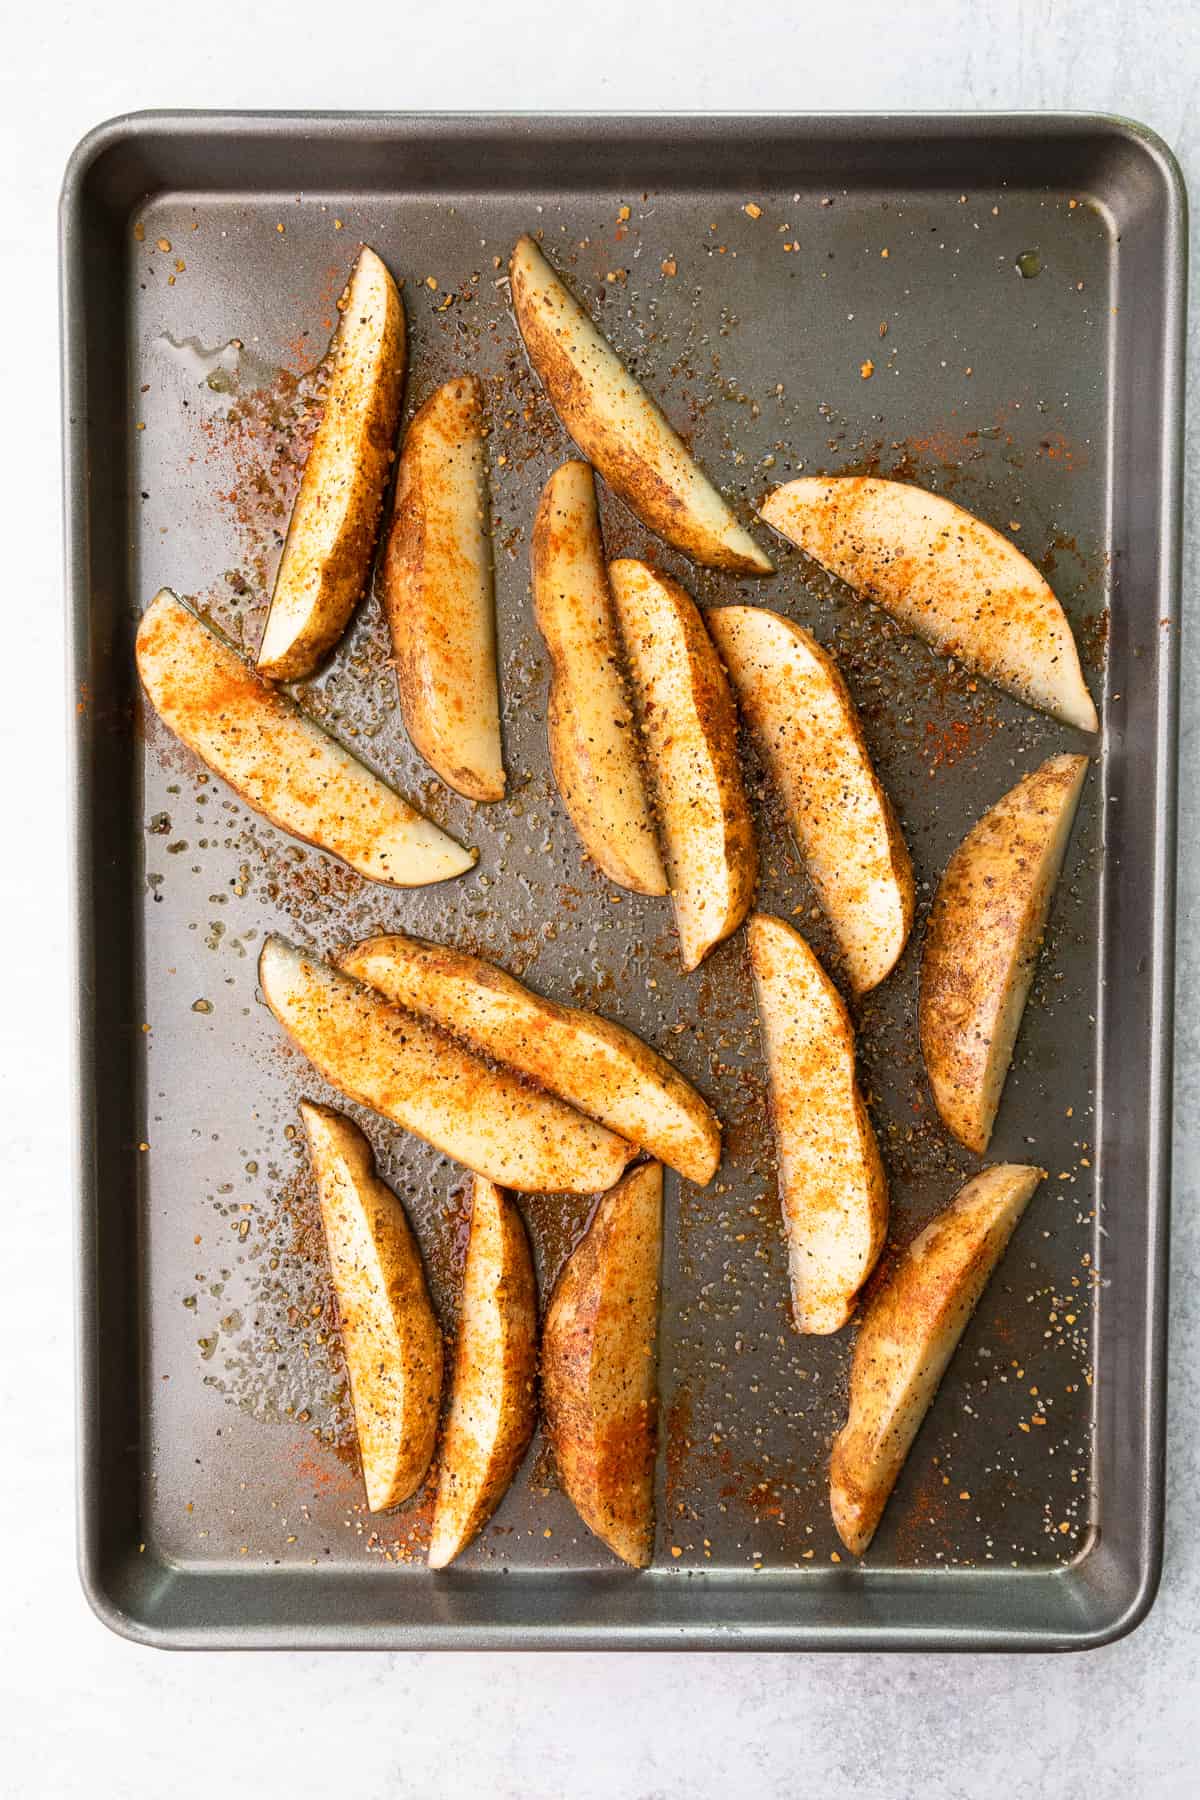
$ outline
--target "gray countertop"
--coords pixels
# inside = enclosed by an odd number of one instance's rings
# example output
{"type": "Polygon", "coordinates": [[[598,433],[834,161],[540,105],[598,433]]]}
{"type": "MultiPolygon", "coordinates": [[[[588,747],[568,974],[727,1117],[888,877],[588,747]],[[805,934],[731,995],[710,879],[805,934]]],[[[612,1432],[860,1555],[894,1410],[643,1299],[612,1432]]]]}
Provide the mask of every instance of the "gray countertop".
{"type": "MultiPolygon", "coordinates": [[[[1200,1028],[1192,1001],[1200,974],[1196,758],[1200,674],[1184,652],[1177,1105],[1167,1559],[1161,1594],[1149,1619],[1132,1638],[1084,1657],[977,1658],[716,1656],[168,1656],[112,1638],[88,1613],[74,1577],[67,1037],[68,991],[61,665],[54,196],[71,144],[98,118],[142,106],[635,110],[1088,109],[1123,113],[1148,122],[1175,148],[1191,186],[1200,181],[1196,93],[1200,62],[1200,10],[1179,0],[1043,0],[1038,4],[848,0],[828,9],[762,4],[655,9],[618,0],[591,12],[523,3],[478,8],[469,0],[429,17],[365,0],[333,28],[313,0],[263,0],[253,9],[214,0],[193,21],[170,9],[84,8],[69,1],[9,18],[0,115],[8,187],[0,255],[21,322],[9,352],[7,429],[0,437],[0,495],[18,501],[8,530],[7,609],[28,678],[10,686],[0,720],[3,813],[16,854],[0,859],[0,896],[12,958],[0,1018],[0,1164],[5,1170],[5,1304],[0,1310],[0,1394],[10,1450],[0,1500],[6,1561],[0,1606],[0,1789],[19,1795],[277,1795],[550,1796],[781,1796],[852,1792],[864,1800],[1037,1799],[1080,1791],[1097,1800],[1200,1794],[1193,1722],[1200,1700],[1194,1633],[1200,1595],[1200,1414],[1188,1375],[1200,1351],[1198,1161],[1188,1128],[1199,1100],[1200,1028]]],[[[1183,575],[1189,600],[1200,570],[1191,539],[1183,575]]]]}

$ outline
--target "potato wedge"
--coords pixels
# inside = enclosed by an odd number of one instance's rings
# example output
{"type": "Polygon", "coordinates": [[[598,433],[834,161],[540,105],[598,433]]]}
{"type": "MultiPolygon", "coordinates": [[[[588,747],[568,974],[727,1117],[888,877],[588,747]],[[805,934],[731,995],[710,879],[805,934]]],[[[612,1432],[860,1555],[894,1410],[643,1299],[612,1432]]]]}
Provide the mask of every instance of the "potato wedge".
{"type": "Polygon", "coordinates": [[[393,510],[381,575],[381,594],[390,629],[402,712],[408,734],[420,754],[449,786],[469,798],[490,802],[504,797],[505,783],[500,727],[489,503],[483,448],[482,385],[476,376],[459,376],[438,388],[415,415],[406,434],[398,469],[393,510]]]}
{"type": "Polygon", "coordinates": [[[559,467],[545,484],[535,521],[532,548],[532,585],[535,616],[552,661],[548,722],[550,757],[559,792],[585,850],[605,875],[626,888],[652,895],[667,894],[668,887],[640,757],[633,712],[621,666],[621,651],[601,539],[592,471],[587,464],[570,460],[559,467]]]}
{"type": "Polygon", "coordinates": [[[919,1009],[920,1041],[935,1103],[945,1125],[968,1148],[982,1155],[988,1146],[1088,765],[1085,755],[1057,755],[1022,780],[977,823],[950,859],[933,902],[922,958],[919,1009]]]}
{"type": "Polygon", "coordinates": [[[430,1568],[443,1569],[466,1547],[496,1510],[522,1460],[533,1433],[537,1412],[537,1294],[532,1258],[524,1224],[512,1198],[487,1181],[476,1176],[452,1380],[450,1409],[443,1441],[428,1558],[430,1568]]]}
{"type": "Polygon", "coordinates": [[[367,878],[405,888],[449,879],[473,867],[477,852],[463,848],[418,812],[283,695],[267,683],[170,591],[163,589],[142,617],[136,641],[137,666],[146,694],[166,726],[255,810],[281,829],[336,856],[367,878]]]}
{"type": "Polygon", "coordinates": [[[543,1328],[542,1369],[544,1420],[563,1486],[586,1525],[626,1562],[641,1569],[651,1561],[654,1524],[654,1470],[657,1440],[656,1340],[662,1229],[662,1168],[650,1162],[633,1169],[600,1202],[587,1233],[566,1264],[554,1291],[543,1328]]]}
{"type": "Polygon", "coordinates": [[[258,657],[259,672],[275,680],[295,680],[311,673],[340,639],[366,585],[399,415],[406,356],[405,315],[398,288],[380,258],[363,244],[339,304],[340,317],[330,346],[323,414],[312,441],[279,566],[258,657]]]}
{"type": "Polygon", "coordinates": [[[758,868],[753,826],[736,756],[736,713],[726,677],[694,602],[678,584],[642,562],[624,559],[611,563],[609,573],[656,799],[684,969],[693,970],[716,944],[736,930],[750,907],[758,868]]]}
{"type": "Polygon", "coordinates": [[[665,1059],[630,1032],[599,1015],[542,998],[492,963],[457,950],[397,934],[368,939],[335,958],[340,969],[381,992],[386,998],[465,1040],[472,1050],[512,1068],[701,1185],[711,1179],[720,1161],[720,1123],[701,1097],[665,1059]]]}
{"type": "Polygon", "coordinates": [[[400,1503],[420,1485],[428,1469],[436,1442],[443,1368],[443,1341],[427,1290],[420,1252],[400,1200],[376,1173],[371,1146],[356,1125],[333,1109],[305,1101],[300,1105],[317,1186],[350,1386],[368,1506],[375,1513],[400,1503]]]}
{"type": "Polygon", "coordinates": [[[748,927],[749,950],[767,1066],[778,1157],[778,1184],[788,1246],[793,1319],[800,1333],[827,1334],[838,1331],[852,1315],[859,1290],[873,1269],[885,1241],[888,1215],[887,1183],[875,1136],[857,1084],[853,1025],[842,999],[802,936],[778,918],[756,913],[748,927]]]}
{"type": "Polygon", "coordinates": [[[268,1005],[293,1042],[328,1080],[351,1098],[399,1124],[474,1171],[499,1184],[525,1191],[588,1193],[616,1179],[635,1153],[634,1147],[549,1094],[526,1085],[508,1070],[492,1069],[443,1032],[386,1001],[382,996],[278,937],[267,938],[259,960],[259,982],[268,1005]]]}
{"type": "Polygon", "coordinates": [[[1001,1164],[983,1171],[963,1187],[950,1205],[915,1238],[863,1312],[851,1369],[849,1419],[835,1440],[831,1462],[831,1509],[840,1539],[852,1553],[861,1555],[869,1545],[903,1464],[967,1323],[1028,1202],[1046,1172],[1034,1167],[1001,1164]]]}
{"type": "Polygon", "coordinates": [[[780,615],[757,607],[730,606],[708,611],[705,621],[731,678],[740,709],[769,772],[783,797],[790,825],[840,949],[851,986],[859,996],[879,984],[899,960],[913,922],[914,888],[911,860],[892,806],[873,768],[855,705],[835,661],[808,632],[780,615]]]}
{"type": "Polygon", "coordinates": [[[587,459],[651,530],[700,564],[741,574],[772,573],[772,564],[698,466],[657,405],[631,375],[531,238],[521,237],[510,261],[511,294],[517,321],[531,362],[564,426],[587,459]]]}
{"type": "Polygon", "coordinates": [[[779,487],[764,501],[760,516],[822,566],[889,612],[901,626],[1023,701],[1083,731],[1095,732],[1100,722],[1082,674],[1076,645],[1065,612],[1042,575],[1006,537],[945,498],[909,484],[868,477],[805,477],[779,487]]]}

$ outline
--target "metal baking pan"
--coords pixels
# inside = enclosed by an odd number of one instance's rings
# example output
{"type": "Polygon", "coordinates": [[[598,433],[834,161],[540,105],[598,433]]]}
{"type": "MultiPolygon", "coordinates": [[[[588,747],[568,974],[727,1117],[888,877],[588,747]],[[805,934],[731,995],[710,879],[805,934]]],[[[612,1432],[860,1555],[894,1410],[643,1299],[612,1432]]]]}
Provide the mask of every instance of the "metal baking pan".
{"type": "MultiPolygon", "coordinates": [[[[67,518],[78,877],[80,1537],[83,1584],[102,1618],[132,1638],[169,1646],[1056,1648],[1096,1645],[1131,1628],[1153,1601],[1161,1555],[1171,1021],[1184,198],[1170,152],[1138,125],[1091,117],[581,118],[148,114],[104,124],[74,153],[62,213],[67,518]],[[842,1417],[851,1335],[804,1341],[792,1331],[744,943],[735,938],[692,978],[679,976],[666,904],[614,892],[585,865],[549,779],[544,728],[546,669],[527,601],[528,534],[537,489],[568,446],[523,358],[502,285],[504,259],[525,229],[535,229],[741,508],[797,468],[895,472],[944,491],[1012,533],[1051,575],[1077,630],[1105,725],[991,1153],[1050,1170],[971,1325],[865,1562],[838,1555],[825,1492],[828,1445],[842,1417]],[[577,1522],[538,1441],[490,1529],[447,1575],[423,1567],[429,1493],[382,1519],[365,1515],[295,1103],[321,1085],[282,1043],[254,988],[257,944],[274,927],[324,948],[369,928],[400,927],[484,950],[551,993],[587,1000],[669,1050],[727,1120],[727,1160],[708,1191],[670,1184],[661,1340],[662,1442],[656,1563],[641,1576],[618,1568],[577,1522]],[[405,894],[376,889],[249,816],[141,707],[130,650],[140,607],[167,582],[252,643],[282,539],[334,299],[360,237],[405,278],[411,353],[406,410],[456,368],[478,369],[488,390],[509,803],[474,809],[430,780],[399,728],[378,608],[370,597],[309,704],[482,856],[458,884],[405,894]]],[[[894,1243],[905,1242],[976,1166],[933,1124],[913,1033],[922,912],[953,844],[1020,772],[1080,739],[946,666],[779,545],[779,575],[760,586],[690,569],[609,502],[609,552],[658,555],[706,603],[745,592],[797,616],[840,653],[916,858],[921,914],[904,963],[859,1012],[865,1079],[891,1175],[894,1243]]],[[[461,1232],[462,1172],[366,1115],[382,1166],[411,1208],[444,1319],[452,1321],[461,1232]]],[[[751,765],[763,850],[762,904],[789,915],[812,904],[773,802],[751,765]]],[[[527,1204],[545,1294],[586,1209],[539,1198],[527,1204]]]]}

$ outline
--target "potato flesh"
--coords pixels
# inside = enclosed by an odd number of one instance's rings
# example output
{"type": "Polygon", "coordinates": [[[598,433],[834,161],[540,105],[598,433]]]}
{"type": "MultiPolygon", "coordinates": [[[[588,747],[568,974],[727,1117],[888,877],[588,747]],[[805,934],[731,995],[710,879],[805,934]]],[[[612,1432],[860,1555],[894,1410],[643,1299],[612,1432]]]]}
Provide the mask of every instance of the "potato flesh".
{"type": "Polygon", "coordinates": [[[885,1241],[888,1211],[887,1186],[875,1136],[856,1082],[854,1030],[843,1002],[804,939],[782,920],[755,914],[748,929],[750,955],[769,1076],[772,1111],[778,1150],[778,1184],[788,1246],[793,1318],[800,1333],[826,1334],[838,1331],[851,1317],[859,1290],[873,1268],[885,1241]]]}
{"type": "Polygon", "coordinates": [[[633,712],[621,668],[621,651],[603,552],[592,472],[587,464],[571,461],[554,471],[543,490],[533,534],[533,600],[536,619],[552,661],[548,721],[551,763],[564,805],[586,850],[605,875],[622,886],[647,894],[664,895],[668,888],[640,757],[633,712]]]}
{"type": "Polygon", "coordinates": [[[616,1179],[634,1153],[633,1147],[548,1094],[528,1086],[507,1070],[491,1068],[446,1034],[394,1006],[339,971],[278,938],[268,938],[260,958],[259,979],[267,1003],[294,1043],[328,1080],[353,1099],[396,1122],[478,1174],[521,1191],[590,1193],[616,1179]]]}
{"type": "Polygon", "coordinates": [[[454,949],[392,934],[368,940],[337,957],[339,967],[383,993],[388,999],[465,1039],[477,1051],[513,1068],[693,1180],[704,1184],[712,1177],[720,1160],[720,1126],[713,1112],[668,1061],[623,1028],[595,1014],[561,1005],[535,994],[495,965],[454,949]]]}
{"type": "Polygon", "coordinates": [[[1077,648],[1063,609],[1042,575],[1014,545],[991,527],[943,497],[908,484],[867,477],[804,477],[774,490],[760,510],[763,518],[821,565],[891,613],[904,628],[1031,705],[1085,732],[1098,730],[1097,714],[1081,672],[1077,648]]]}
{"type": "Polygon", "coordinates": [[[967,1323],[1030,1198],[1045,1174],[1041,1169],[1017,1165],[997,1165],[970,1180],[947,1209],[916,1237],[864,1312],[851,1368],[849,1420],[835,1441],[831,1463],[831,1503],[835,1525],[844,1544],[855,1554],[863,1554],[871,1541],[896,1480],[967,1323]]]}
{"type": "Polygon", "coordinates": [[[474,865],[475,852],[464,849],[427,820],[253,670],[168,590],[161,591],[144,614],[137,637],[137,662],[144,689],[165,725],[253,808],[282,829],[333,854],[367,878],[399,886],[414,886],[455,877],[474,865]]]}
{"type": "Polygon", "coordinates": [[[476,1535],[498,1507],[527,1449],[536,1421],[537,1300],[532,1259],[524,1225],[512,1199],[491,1183],[476,1177],[452,1381],[452,1398],[443,1442],[428,1559],[431,1568],[444,1568],[476,1535]]]}
{"type": "Polygon", "coordinates": [[[259,671],[273,679],[294,680],[311,673],[340,638],[365,586],[398,422],[406,352],[403,302],[389,272],[373,251],[363,245],[340,304],[341,315],[330,349],[331,367],[322,416],[310,448],[277,575],[258,659],[259,671]]]}
{"type": "Polygon", "coordinates": [[[698,563],[743,574],[772,573],[772,565],[695,462],[654,401],[635,380],[531,239],[523,237],[515,248],[510,267],[512,302],[529,357],[559,416],[582,453],[647,526],[698,563]]]}
{"type": "Polygon", "coordinates": [[[587,1233],[565,1267],[554,1292],[544,1325],[542,1358],[544,1418],[563,1486],[585,1524],[625,1561],[635,1567],[647,1567],[652,1556],[657,1413],[656,1342],[662,1227],[662,1169],[658,1163],[640,1164],[602,1198],[587,1233]]]}
{"type": "Polygon", "coordinates": [[[914,895],[911,861],[892,807],[874,771],[853,700],[834,661],[808,633],[780,615],[756,607],[724,607],[710,611],[705,618],[732,681],[742,715],[785,803],[789,822],[833,931],[853,990],[861,995],[883,981],[901,954],[912,923],[914,895]]]}
{"type": "Polygon", "coordinates": [[[609,573],[655,795],[684,968],[693,970],[717,943],[735,931],[750,908],[757,871],[753,826],[736,754],[736,713],[726,677],[694,603],[677,583],[640,562],[623,558],[610,565],[609,573]]]}
{"type": "Polygon", "coordinates": [[[382,570],[382,594],[390,628],[403,718],[413,745],[448,785],[473,800],[498,801],[506,792],[500,726],[488,489],[483,447],[482,385],[476,376],[464,376],[443,384],[421,408],[408,428],[398,470],[393,513],[382,570]]]}
{"type": "Polygon", "coordinates": [[[980,820],[952,856],[933,902],[922,960],[919,1017],[921,1045],[937,1109],[944,1123],[965,1146],[982,1155],[989,1143],[1088,766],[1087,757],[1060,754],[1023,779],[980,820]]]}
{"type": "Polygon", "coordinates": [[[419,1249],[399,1199],[376,1175],[370,1145],[354,1123],[332,1109],[306,1102],[300,1104],[316,1180],[350,1386],[368,1506],[376,1512],[398,1504],[420,1486],[431,1461],[438,1425],[443,1356],[442,1338],[428,1294],[419,1249]]]}

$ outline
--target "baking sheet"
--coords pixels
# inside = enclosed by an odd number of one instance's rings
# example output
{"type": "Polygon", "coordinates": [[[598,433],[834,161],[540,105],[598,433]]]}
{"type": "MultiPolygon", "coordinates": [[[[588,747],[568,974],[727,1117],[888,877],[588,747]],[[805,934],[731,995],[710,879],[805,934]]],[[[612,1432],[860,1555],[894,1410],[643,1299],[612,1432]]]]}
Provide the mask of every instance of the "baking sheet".
{"type": "MultiPolygon", "coordinates": [[[[80,761],[82,1563],[91,1598],[118,1629],[164,1643],[1069,1646],[1127,1629],[1152,1598],[1159,1552],[1169,1013],[1181,198],[1166,152],[1134,128],[1099,120],[469,120],[149,116],[106,127],[77,153],[65,195],[68,519],[76,645],[72,702],[80,761]],[[826,1457],[842,1417],[852,1334],[802,1340],[791,1328],[762,1071],[742,937],[682,977],[667,903],[617,891],[586,864],[550,780],[544,729],[547,667],[528,604],[528,538],[539,486],[570,447],[527,364],[507,304],[503,265],[521,230],[541,231],[545,246],[744,515],[765,488],[798,472],[878,470],[935,487],[1010,533],[1046,572],[1069,611],[1105,723],[989,1159],[1038,1160],[1050,1171],[967,1333],[865,1561],[842,1552],[828,1514],[826,1457]],[[326,949],[369,930],[401,928],[483,952],[549,994],[595,1006],[666,1051],[726,1121],[726,1161],[708,1190],[669,1177],[660,1366],[663,1413],[655,1567],[639,1577],[617,1567],[574,1517],[539,1437],[492,1525],[446,1576],[423,1568],[431,1491],[381,1519],[366,1513],[296,1099],[327,1095],[256,996],[255,955],[271,929],[326,949]],[[297,691],[316,714],[481,857],[463,881],[404,894],[375,887],[254,818],[145,712],[130,652],[140,607],[169,583],[249,647],[255,644],[314,415],[314,372],[359,238],[404,278],[410,349],[405,417],[450,373],[472,367],[487,391],[508,802],[479,808],[445,791],[410,749],[398,719],[381,615],[369,597],[328,671],[297,691]]],[[[694,570],[605,498],[608,553],[652,556],[706,603],[750,598],[796,617],[839,654],[915,858],[919,921],[899,970],[857,1009],[865,1083],[891,1178],[893,1246],[903,1245],[978,1165],[935,1125],[914,1035],[923,912],[951,849],[990,802],[1052,751],[1091,743],[946,666],[774,539],[778,576],[760,583],[694,570]]],[[[372,1116],[353,1108],[418,1229],[443,1323],[452,1325],[465,1236],[463,1172],[372,1116]]],[[[748,757],[763,860],[759,905],[799,921],[822,954],[832,948],[774,800],[748,757]]],[[[586,1202],[525,1199],[544,1296],[587,1215],[586,1202]]]]}

